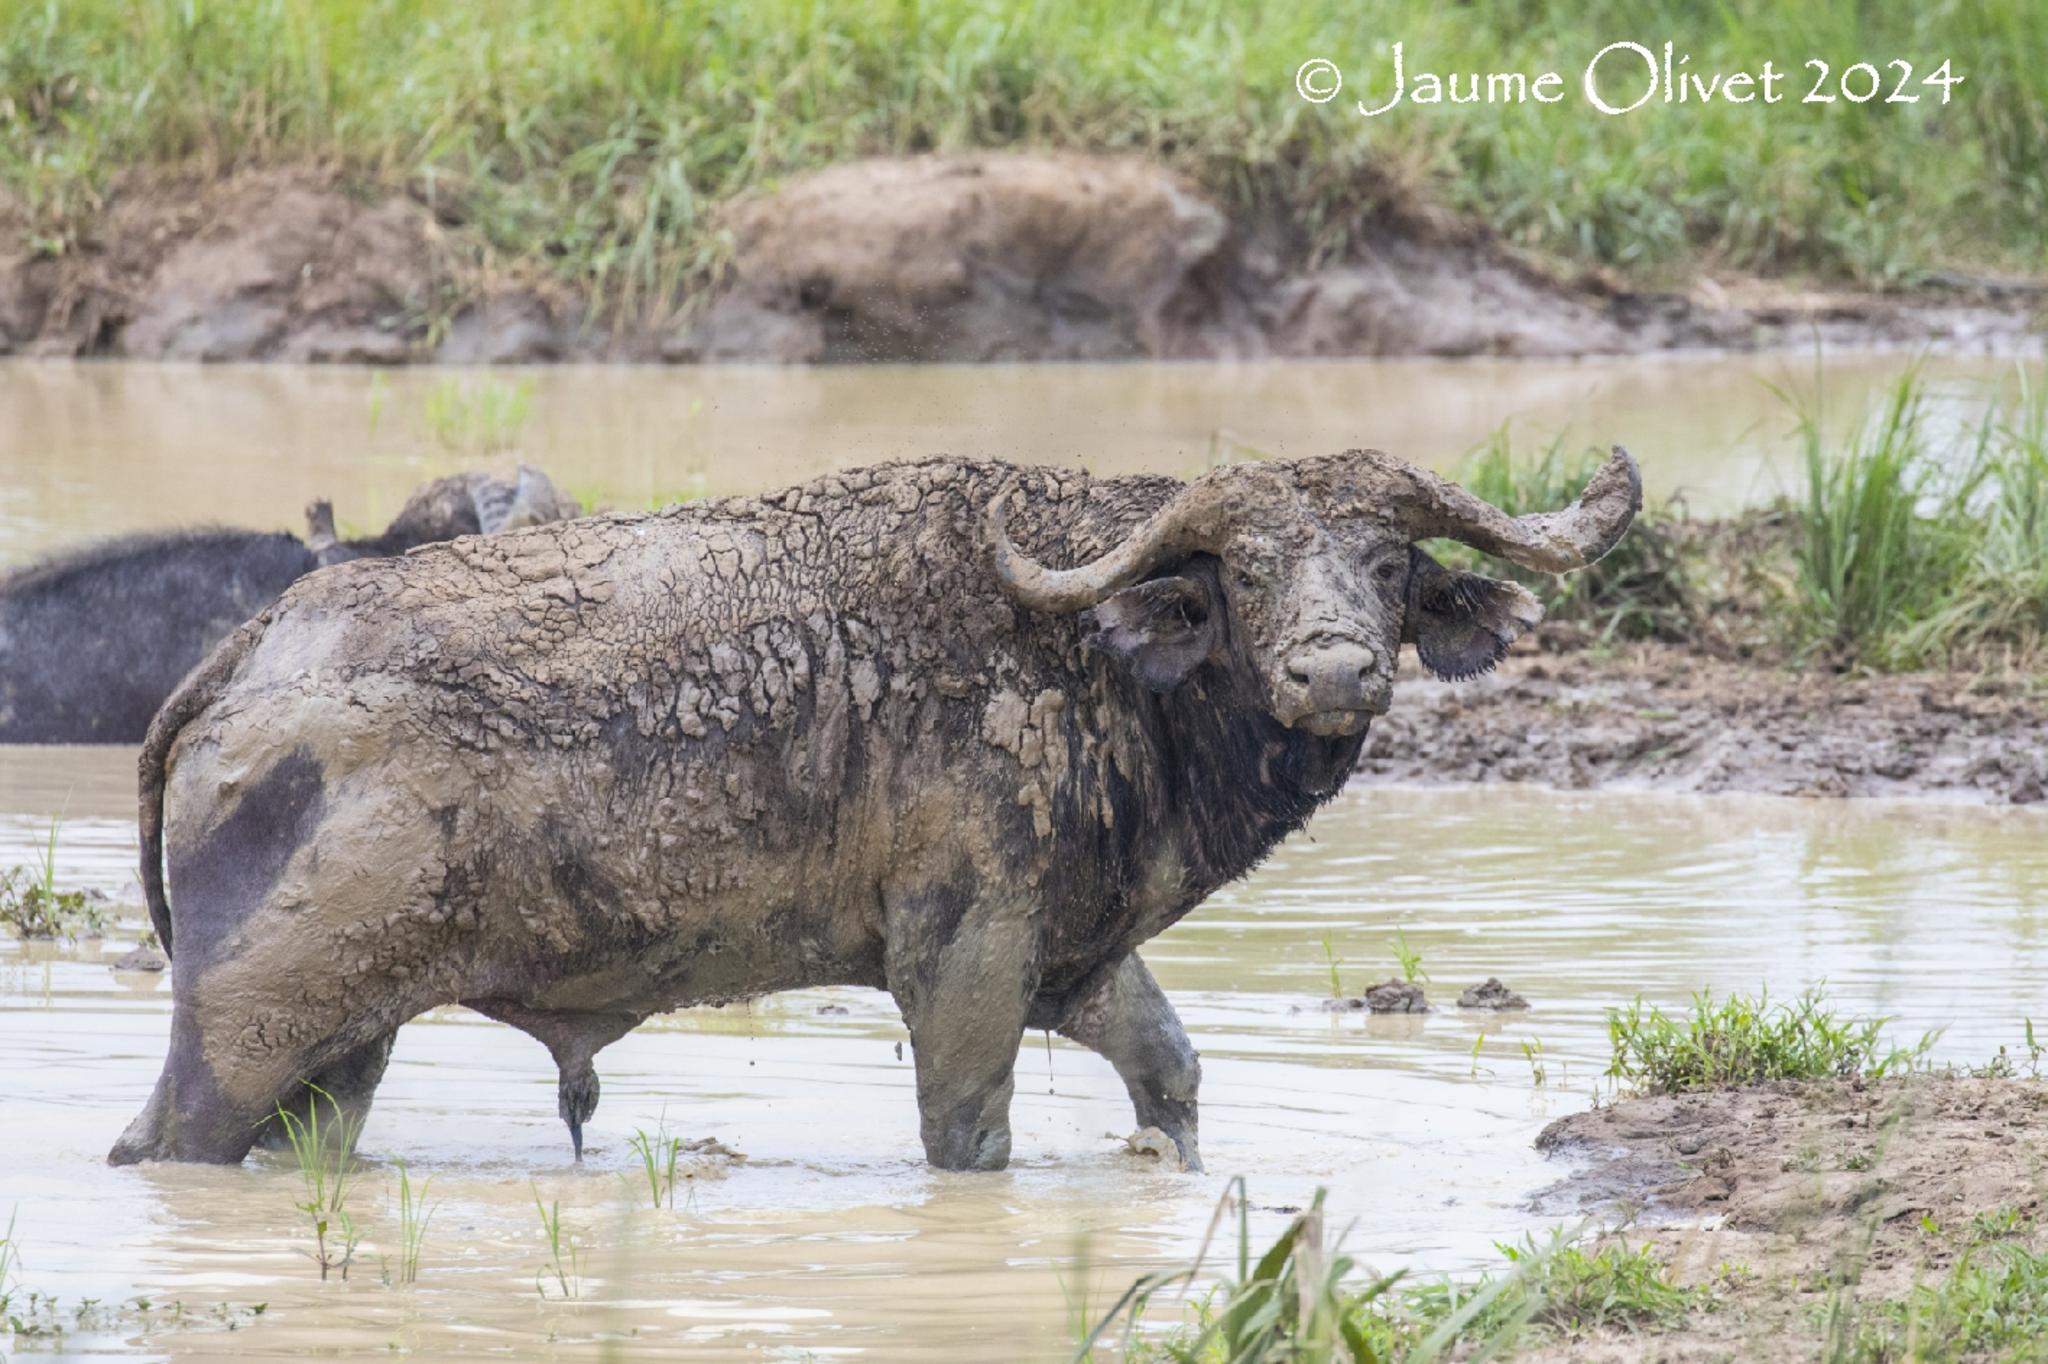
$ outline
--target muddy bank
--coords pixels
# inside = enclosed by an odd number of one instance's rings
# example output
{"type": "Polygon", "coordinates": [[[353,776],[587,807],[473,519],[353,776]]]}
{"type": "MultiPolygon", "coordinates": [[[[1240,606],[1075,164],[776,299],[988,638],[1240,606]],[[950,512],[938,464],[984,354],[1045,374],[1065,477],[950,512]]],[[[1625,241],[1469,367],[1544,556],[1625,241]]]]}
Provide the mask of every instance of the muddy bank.
{"type": "MultiPolygon", "coordinates": [[[[1575,1339],[1516,1358],[1588,1360],[1806,1359],[1816,1357],[1830,1311],[1856,1335],[1883,1337],[1897,1328],[1891,1308],[1919,1288],[1936,1291],[1961,1261],[1995,1265],[2004,1245],[2040,1252],[2042,1198],[2048,1179],[2048,1086],[2036,1079],[1936,1075],[1882,1082],[1783,1082],[1752,1088],[1630,1100],[1561,1119],[1539,1136],[1539,1148],[1579,1168],[1537,1200],[1547,1212],[1603,1215],[1639,1207],[1642,1220],[1622,1234],[1631,1246],[1649,1243],[1680,1283],[1706,1290],[1708,1300],[1673,1331],[1575,1339]]],[[[1857,1358],[1906,1358],[1906,1354],[1856,1354],[1857,1358]]]]}
{"type": "Polygon", "coordinates": [[[1491,675],[1463,683],[1435,682],[1404,661],[1393,710],[1374,723],[1359,765],[1362,780],[1410,784],[1530,782],[1570,789],[1610,786],[1703,793],[1724,792],[1806,796],[1948,797],[2002,804],[2032,804],[2048,799],[2048,700],[2020,679],[1997,680],[1964,673],[1840,675],[1726,661],[1683,646],[1646,644],[1608,655],[1572,648],[1570,627],[1543,628],[1534,647],[1512,655],[1491,675]]]}
{"type": "Polygon", "coordinates": [[[416,192],[360,184],[331,169],[305,166],[249,171],[222,178],[133,173],[115,184],[75,249],[50,256],[28,232],[23,211],[0,200],[0,354],[373,363],[485,363],[575,360],[834,362],[1491,355],[1558,356],[1788,343],[1901,344],[2004,350],[2038,345],[2039,287],[1955,278],[1938,290],[1894,298],[1808,293],[1764,284],[1703,282],[1688,294],[1635,292],[1602,275],[1561,278],[1519,258],[1481,227],[1422,210],[1383,210],[1367,249],[1342,262],[1310,263],[1284,228],[1235,222],[1197,188],[1151,162],[1031,153],[860,161],[795,179],[780,190],[716,210],[727,252],[722,264],[617,321],[593,322],[592,300],[529,268],[507,268],[446,195],[432,209],[416,192]]]}

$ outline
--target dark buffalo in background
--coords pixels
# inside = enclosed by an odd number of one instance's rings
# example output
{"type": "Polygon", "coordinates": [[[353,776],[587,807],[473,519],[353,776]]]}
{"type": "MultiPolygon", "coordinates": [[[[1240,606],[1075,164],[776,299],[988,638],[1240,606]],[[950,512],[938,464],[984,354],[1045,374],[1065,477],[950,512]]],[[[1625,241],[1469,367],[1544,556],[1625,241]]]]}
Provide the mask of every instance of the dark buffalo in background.
{"type": "Polygon", "coordinates": [[[315,569],[353,558],[390,555],[466,534],[493,533],[575,516],[580,509],[538,471],[522,466],[515,481],[475,472],[441,478],[418,490],[379,536],[348,540],[336,537],[330,504],[320,500],[308,508],[309,536],[224,528],[140,533],[89,545],[0,575],[0,743],[140,743],[153,713],[184,676],[228,633],[272,603],[292,582],[315,569]]]}

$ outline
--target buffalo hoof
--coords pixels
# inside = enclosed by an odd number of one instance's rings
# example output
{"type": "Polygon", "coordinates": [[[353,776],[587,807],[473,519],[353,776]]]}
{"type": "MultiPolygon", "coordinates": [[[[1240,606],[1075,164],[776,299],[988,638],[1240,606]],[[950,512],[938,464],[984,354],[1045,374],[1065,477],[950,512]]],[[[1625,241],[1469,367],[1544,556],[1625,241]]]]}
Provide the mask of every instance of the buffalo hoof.
{"type": "Polygon", "coordinates": [[[942,1170],[964,1172],[995,1172],[1006,1168],[1011,1154],[1011,1139],[1009,1131],[982,1129],[926,1141],[927,1160],[932,1166],[942,1170]]]}

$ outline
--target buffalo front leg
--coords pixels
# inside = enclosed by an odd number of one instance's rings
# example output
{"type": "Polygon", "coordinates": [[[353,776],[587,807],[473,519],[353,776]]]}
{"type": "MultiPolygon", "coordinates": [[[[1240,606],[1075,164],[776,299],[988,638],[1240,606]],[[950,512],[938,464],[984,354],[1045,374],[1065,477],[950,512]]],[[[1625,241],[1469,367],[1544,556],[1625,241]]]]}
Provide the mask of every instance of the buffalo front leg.
{"type": "Polygon", "coordinates": [[[1187,1170],[1200,1171],[1197,1095],[1201,1076],[1199,1058],[1172,1006],[1145,965],[1133,952],[1074,1007],[1058,1033],[1104,1056],[1114,1066],[1130,1094],[1140,1128],[1157,1127],[1173,1141],[1187,1170]]]}
{"type": "Polygon", "coordinates": [[[929,1162],[939,1169],[993,1171],[1006,1167],[1012,1149],[1009,1116],[1016,1061],[1038,972],[1037,922],[1028,905],[1013,900],[977,901],[957,884],[885,895],[887,982],[908,1026],[914,1057],[922,1142],[929,1162]]]}

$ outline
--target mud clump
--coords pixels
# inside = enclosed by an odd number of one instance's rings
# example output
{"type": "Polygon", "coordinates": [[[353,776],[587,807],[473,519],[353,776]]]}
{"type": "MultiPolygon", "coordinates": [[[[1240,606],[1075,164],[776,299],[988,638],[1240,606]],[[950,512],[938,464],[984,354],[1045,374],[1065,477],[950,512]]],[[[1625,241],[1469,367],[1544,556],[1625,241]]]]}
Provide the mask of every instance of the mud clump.
{"type": "Polygon", "coordinates": [[[1525,1010],[1530,1007],[1526,999],[1506,986],[1498,977],[1491,977],[1479,985],[1469,987],[1459,995],[1458,1006],[1464,1009],[1491,1010],[1525,1010]]]}
{"type": "Polygon", "coordinates": [[[1425,1013],[1430,1011],[1430,1006],[1422,988],[1417,984],[1397,978],[1391,978],[1366,990],[1363,997],[1365,1008],[1376,1014],[1425,1013]]]}
{"type": "MultiPolygon", "coordinates": [[[[2021,681],[1999,681],[1964,672],[1855,676],[1730,661],[1681,645],[1645,644],[1613,656],[1573,652],[1512,655],[1487,679],[1444,684],[1410,671],[1398,678],[1398,705],[1374,722],[1358,765],[1362,779],[1404,784],[1530,782],[1565,789],[1620,788],[1834,797],[1958,796],[1996,804],[2033,804],[2048,799],[2048,711],[2021,681]]],[[[1539,633],[1539,648],[1556,637],[1539,633]]]]}
{"type": "Polygon", "coordinates": [[[168,960],[159,949],[147,946],[138,946],[111,963],[110,969],[119,972],[137,972],[152,973],[164,971],[168,966],[168,960]]]}

